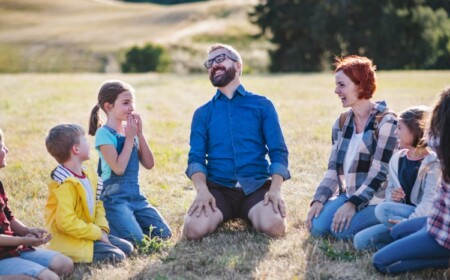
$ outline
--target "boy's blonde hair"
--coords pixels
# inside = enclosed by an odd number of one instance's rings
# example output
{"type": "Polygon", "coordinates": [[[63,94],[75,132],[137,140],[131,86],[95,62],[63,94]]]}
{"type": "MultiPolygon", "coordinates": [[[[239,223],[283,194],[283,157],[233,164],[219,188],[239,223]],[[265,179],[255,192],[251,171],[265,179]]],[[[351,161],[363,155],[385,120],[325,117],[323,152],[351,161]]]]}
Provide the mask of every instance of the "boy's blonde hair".
{"type": "Polygon", "coordinates": [[[80,125],[75,124],[62,124],[54,127],[50,130],[45,140],[46,147],[48,152],[61,164],[69,160],[71,156],[71,150],[73,146],[80,143],[80,137],[86,134],[84,130],[80,125]]]}

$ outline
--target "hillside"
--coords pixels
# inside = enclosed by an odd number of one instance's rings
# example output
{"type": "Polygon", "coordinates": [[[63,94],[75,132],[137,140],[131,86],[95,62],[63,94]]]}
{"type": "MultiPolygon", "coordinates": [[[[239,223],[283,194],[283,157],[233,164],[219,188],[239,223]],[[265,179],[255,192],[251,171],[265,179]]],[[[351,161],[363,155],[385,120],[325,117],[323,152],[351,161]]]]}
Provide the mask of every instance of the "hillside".
{"type": "MultiPolygon", "coordinates": [[[[205,44],[222,39],[228,43],[232,43],[243,36],[248,38],[258,30],[248,22],[247,12],[256,1],[216,0],[170,6],[162,6],[151,4],[126,3],[112,0],[39,0],[1,0],[0,5],[0,72],[119,72],[120,55],[125,48],[150,42],[158,43],[168,47],[174,56],[175,72],[185,71],[187,67],[191,70],[201,66],[201,61],[196,65],[188,65],[193,56],[199,61],[198,52],[203,55],[205,44]]],[[[241,47],[250,48],[249,42],[241,47]]]]}

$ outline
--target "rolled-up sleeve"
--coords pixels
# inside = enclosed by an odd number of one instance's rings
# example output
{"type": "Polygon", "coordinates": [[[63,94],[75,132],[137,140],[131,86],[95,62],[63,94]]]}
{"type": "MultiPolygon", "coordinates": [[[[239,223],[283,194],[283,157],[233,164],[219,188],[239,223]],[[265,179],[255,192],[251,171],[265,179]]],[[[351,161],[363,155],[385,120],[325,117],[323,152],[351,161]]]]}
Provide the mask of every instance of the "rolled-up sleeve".
{"type": "Polygon", "coordinates": [[[287,180],[291,178],[290,173],[288,169],[288,157],[289,153],[287,148],[279,121],[278,115],[276,111],[274,106],[270,100],[267,100],[268,104],[267,104],[263,121],[263,131],[266,141],[268,149],[268,153],[271,163],[269,167],[269,175],[278,174],[283,177],[284,180],[287,180]]]}
{"type": "Polygon", "coordinates": [[[291,178],[290,173],[287,167],[287,166],[284,165],[279,163],[272,163],[269,167],[269,171],[270,175],[277,174],[278,174],[283,177],[284,180],[287,180],[291,178]]]}

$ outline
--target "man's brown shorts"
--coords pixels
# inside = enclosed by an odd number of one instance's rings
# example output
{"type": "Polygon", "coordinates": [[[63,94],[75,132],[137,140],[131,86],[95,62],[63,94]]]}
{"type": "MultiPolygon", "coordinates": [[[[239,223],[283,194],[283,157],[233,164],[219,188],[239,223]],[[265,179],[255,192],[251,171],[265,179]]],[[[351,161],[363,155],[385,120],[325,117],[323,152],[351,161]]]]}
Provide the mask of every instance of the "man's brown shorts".
{"type": "Polygon", "coordinates": [[[242,218],[248,221],[248,214],[251,208],[261,201],[263,201],[265,193],[269,190],[271,184],[271,180],[267,180],[259,189],[246,196],[241,188],[232,188],[226,187],[210,181],[207,181],[207,185],[211,194],[212,194],[216,201],[216,205],[223,215],[223,222],[224,222],[233,218],[242,218]]]}

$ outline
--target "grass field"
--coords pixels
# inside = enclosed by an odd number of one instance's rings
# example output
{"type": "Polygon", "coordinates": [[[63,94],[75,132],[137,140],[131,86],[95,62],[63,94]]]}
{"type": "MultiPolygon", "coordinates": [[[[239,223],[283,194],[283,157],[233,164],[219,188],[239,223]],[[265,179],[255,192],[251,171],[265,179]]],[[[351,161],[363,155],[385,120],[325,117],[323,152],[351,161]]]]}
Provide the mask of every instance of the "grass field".
{"type": "Polygon", "coordinates": [[[215,42],[219,37],[221,42],[230,43],[239,48],[243,55],[248,58],[252,69],[261,69],[268,65],[268,56],[266,52],[268,43],[260,40],[248,40],[249,36],[258,32],[257,28],[248,21],[247,14],[256,0],[241,1],[237,0],[214,0],[170,6],[140,3],[128,3],[112,0],[0,0],[0,73],[41,72],[120,72],[120,64],[123,60],[125,50],[133,46],[141,46],[147,43],[161,44],[170,51],[174,72],[184,72],[202,69],[201,58],[204,54],[206,45],[215,42]]]}
{"type": "MultiPolygon", "coordinates": [[[[0,126],[5,132],[6,144],[9,149],[8,166],[0,171],[0,176],[11,198],[10,202],[17,217],[32,226],[43,226],[43,207],[45,203],[50,172],[57,164],[46,152],[44,138],[49,128],[59,123],[74,122],[87,127],[90,110],[96,103],[97,90],[104,79],[121,78],[136,87],[137,111],[143,116],[145,133],[155,154],[156,166],[150,171],[142,171],[140,179],[142,190],[168,221],[175,234],[162,252],[148,255],[138,254],[128,261],[116,266],[78,266],[74,275],[69,279],[385,279],[372,268],[369,254],[356,253],[350,244],[331,240],[310,238],[304,226],[304,221],[311,197],[326,168],[330,142],[331,124],[343,109],[334,93],[334,76],[330,73],[316,74],[265,75],[243,76],[243,83],[250,90],[268,96],[277,108],[290,153],[290,170],[293,178],[283,185],[283,194],[288,206],[288,232],[285,238],[272,239],[254,232],[241,221],[225,224],[213,235],[205,238],[200,242],[184,242],[179,240],[183,217],[195,195],[195,190],[184,174],[187,158],[191,117],[196,108],[210,99],[214,92],[205,74],[188,76],[147,74],[132,75],[76,74],[32,74],[0,75],[0,126]]],[[[374,100],[384,99],[392,109],[398,112],[410,106],[420,104],[431,105],[436,95],[449,83],[450,72],[429,72],[412,71],[408,72],[379,72],[379,88],[374,100]]],[[[430,271],[400,276],[394,279],[442,279],[450,277],[445,270],[430,271]]],[[[92,147],[91,160],[86,164],[95,167],[98,156],[92,147]]]]}

